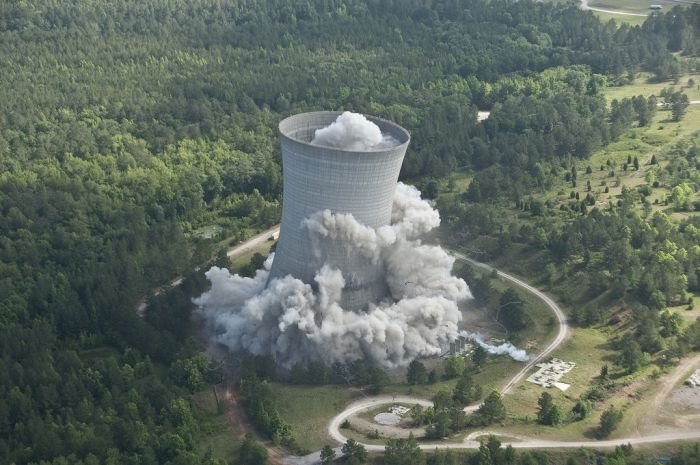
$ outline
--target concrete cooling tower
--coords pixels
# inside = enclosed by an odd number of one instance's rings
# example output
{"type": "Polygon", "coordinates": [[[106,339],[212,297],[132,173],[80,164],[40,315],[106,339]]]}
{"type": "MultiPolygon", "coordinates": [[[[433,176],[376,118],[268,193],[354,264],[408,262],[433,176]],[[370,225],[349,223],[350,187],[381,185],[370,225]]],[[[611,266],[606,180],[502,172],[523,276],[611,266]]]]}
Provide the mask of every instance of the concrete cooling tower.
{"type": "Polygon", "coordinates": [[[341,113],[337,112],[314,112],[290,116],[279,123],[283,168],[283,208],[280,235],[269,280],[291,275],[316,288],[315,275],[324,264],[341,271],[346,283],[340,302],[345,309],[362,309],[371,302],[376,303],[388,297],[383,265],[340,239],[331,237],[319,238],[314,236],[305,224],[305,220],[315,213],[326,211],[335,214],[351,214],[358,222],[373,228],[390,225],[392,205],[400,169],[411,137],[405,129],[389,121],[373,117],[366,118],[378,126],[384,136],[394,142],[359,151],[311,144],[316,131],[331,125],[341,113]]]}

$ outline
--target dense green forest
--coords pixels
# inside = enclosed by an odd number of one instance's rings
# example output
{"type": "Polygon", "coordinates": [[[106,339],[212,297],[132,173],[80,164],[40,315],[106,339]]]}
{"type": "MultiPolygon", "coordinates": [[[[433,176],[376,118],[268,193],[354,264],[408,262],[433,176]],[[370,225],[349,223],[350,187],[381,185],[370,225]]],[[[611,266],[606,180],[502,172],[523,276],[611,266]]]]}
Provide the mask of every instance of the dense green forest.
{"type": "MultiPolygon", "coordinates": [[[[413,142],[402,173],[405,177],[440,176],[460,166],[509,177],[507,195],[547,181],[552,160],[582,158],[619,135],[615,122],[623,128],[633,120],[616,120],[598,93],[606,82],[624,82],[638,70],[647,70],[660,80],[680,74],[683,65],[671,52],[697,53],[700,8],[680,9],[649,19],[641,28],[604,23],[573,5],[501,0],[447,1],[255,0],[241,1],[127,0],[13,1],[0,3],[0,317],[0,460],[4,463],[151,463],[194,464],[214,461],[197,448],[200,418],[188,393],[216,380],[190,341],[188,297],[203,285],[194,275],[174,294],[154,299],[144,319],[133,310],[149,289],[212,259],[224,239],[235,241],[278,220],[281,182],[275,126],[284,115],[311,109],[354,109],[392,119],[412,130],[413,142]],[[488,124],[476,124],[476,108],[494,110],[488,124]]],[[[485,185],[477,195],[490,198],[485,185]]]]}

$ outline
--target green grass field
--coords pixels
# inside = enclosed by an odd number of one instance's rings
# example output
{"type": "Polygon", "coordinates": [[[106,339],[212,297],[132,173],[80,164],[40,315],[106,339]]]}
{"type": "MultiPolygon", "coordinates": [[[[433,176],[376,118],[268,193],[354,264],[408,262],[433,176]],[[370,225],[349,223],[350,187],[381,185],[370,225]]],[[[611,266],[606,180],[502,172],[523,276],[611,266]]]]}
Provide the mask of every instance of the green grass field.
{"type": "Polygon", "coordinates": [[[311,450],[318,450],[326,444],[333,444],[326,434],[326,429],[331,419],[352,401],[362,396],[361,391],[356,388],[332,385],[324,386],[301,386],[273,383],[272,390],[280,416],[292,426],[293,434],[301,447],[311,450]]]}
{"type": "MultiPolygon", "coordinates": [[[[274,383],[273,387],[280,415],[291,424],[295,435],[301,446],[313,450],[317,449],[330,442],[326,434],[326,428],[331,418],[342,410],[349,403],[363,395],[358,388],[343,386],[322,386],[318,387],[296,386],[274,383]]],[[[532,318],[533,325],[518,335],[518,339],[524,341],[537,341],[536,346],[530,347],[530,351],[538,351],[544,346],[544,342],[552,338],[557,327],[553,323],[551,311],[538,299],[522,291],[521,295],[532,318]]],[[[486,395],[492,390],[500,390],[503,386],[521,367],[523,363],[514,361],[506,356],[495,356],[474,376],[486,395]]],[[[429,399],[441,390],[453,390],[456,383],[456,379],[423,385],[404,385],[402,377],[394,377],[394,383],[384,387],[382,391],[383,395],[409,395],[429,399]]],[[[493,284],[494,288],[501,292],[509,287],[518,288],[501,279],[494,279],[493,284]]],[[[441,372],[442,359],[434,358],[423,360],[428,368],[436,367],[441,372]]],[[[357,435],[356,439],[368,442],[364,432],[349,433],[349,437],[357,435]]]]}
{"type": "Polygon", "coordinates": [[[215,398],[211,390],[207,390],[192,395],[193,401],[198,407],[197,415],[201,420],[202,430],[200,431],[196,440],[198,445],[197,450],[201,458],[208,453],[214,458],[222,459],[228,464],[237,453],[240,443],[228,422],[225,415],[218,411],[215,398]]]}
{"type": "Polygon", "coordinates": [[[273,241],[266,241],[258,246],[249,250],[242,254],[232,258],[230,262],[231,264],[229,269],[232,273],[240,270],[245,266],[250,263],[251,259],[255,253],[259,253],[265,257],[269,255],[272,247],[275,242],[273,241]]]}
{"type": "Polygon", "coordinates": [[[700,73],[685,74],[679,77],[678,82],[668,81],[653,83],[648,82],[651,75],[647,73],[640,73],[632,83],[623,86],[607,87],[603,92],[607,100],[627,98],[639,95],[648,96],[653,94],[658,96],[662,90],[670,87],[677,91],[682,91],[687,94],[690,100],[700,100],[700,90],[697,85],[700,84],[700,73]],[[696,83],[691,87],[688,86],[688,79],[693,79],[696,83]]]}
{"type": "MultiPolygon", "coordinates": [[[[552,355],[576,363],[576,368],[561,380],[572,385],[567,392],[548,389],[567,417],[576,400],[594,384],[603,364],[610,364],[612,374],[618,374],[619,389],[598,405],[585,421],[575,422],[569,421],[556,428],[534,424],[538,399],[544,388],[523,380],[503,399],[510,415],[503,425],[495,425],[492,429],[538,437],[572,439],[589,436],[607,405],[613,404],[625,410],[625,418],[614,435],[618,436],[633,432],[646,412],[647,403],[659,386],[658,382],[649,380],[656,365],[648,365],[633,376],[621,376],[614,364],[617,352],[607,343],[615,328],[573,328],[569,339],[552,355]]],[[[691,105],[681,123],[669,122],[669,112],[659,110],[651,126],[629,129],[620,139],[594,154],[590,159],[577,164],[577,188],[561,179],[541,198],[567,203],[571,189],[585,197],[588,180],[601,208],[617,200],[623,187],[632,188],[647,183],[646,174],[651,169],[662,169],[668,162],[668,153],[679,142],[700,137],[700,105],[691,105]],[[630,164],[626,172],[622,167],[629,156],[639,158],[640,168],[637,172],[630,164]],[[656,155],[659,165],[649,165],[652,155],[656,155]],[[591,166],[591,173],[586,173],[586,166],[591,166]]],[[[346,386],[292,386],[276,383],[273,387],[280,414],[290,424],[301,447],[315,450],[330,442],[325,432],[328,422],[348,404],[363,395],[358,388],[346,386]]],[[[583,302],[609,309],[621,309],[624,303],[609,301],[606,295],[587,298],[587,281],[574,275],[546,280],[539,252],[522,247],[512,247],[494,262],[494,266],[514,272],[553,294],[567,293],[566,305],[571,308],[583,302]]],[[[549,309],[533,296],[520,292],[534,324],[513,339],[531,352],[540,351],[553,336],[557,327],[549,309]]],[[[486,394],[492,389],[499,389],[523,365],[503,356],[492,358],[476,377],[486,394]]],[[[442,381],[429,385],[410,386],[403,383],[402,374],[393,374],[393,383],[384,387],[382,394],[405,394],[429,399],[439,391],[453,389],[457,380],[442,381]]],[[[671,82],[650,84],[646,82],[647,76],[640,76],[629,86],[607,88],[605,94],[608,101],[639,95],[657,94],[663,89],[675,85],[671,82]]],[[[457,172],[450,177],[454,186],[445,193],[448,180],[440,180],[443,195],[459,195],[468,187],[471,177],[469,173],[457,172]]],[[[267,255],[272,244],[267,242],[237,258],[232,263],[233,270],[244,266],[255,252],[267,255]]],[[[235,448],[222,439],[221,445],[214,436],[210,448],[228,453],[235,448]]],[[[668,191],[668,185],[653,189],[650,199],[662,202],[668,191]]],[[[691,100],[700,100],[700,90],[697,86],[683,89],[691,100]]],[[[700,83],[700,74],[682,76],[675,88],[685,85],[690,77],[700,83]]],[[[688,312],[679,307],[686,321],[691,322],[700,312],[695,310],[688,312]]],[[[501,280],[494,280],[493,287],[502,293],[510,284],[501,280]]],[[[443,361],[436,358],[424,360],[428,368],[439,367],[443,361]]],[[[489,325],[494,337],[507,338],[496,325],[489,325]]],[[[348,436],[367,441],[364,432],[349,432],[348,436]]],[[[483,320],[490,318],[488,309],[468,310],[480,313],[483,320]]],[[[652,207],[670,212],[668,207],[659,204],[652,207]]],[[[673,213],[674,218],[688,213],[673,213]]]]}
{"type": "Polygon", "coordinates": [[[618,26],[624,23],[628,24],[632,26],[641,26],[647,18],[646,17],[617,14],[605,12],[593,11],[593,14],[598,17],[601,21],[606,23],[611,20],[615,20],[615,21],[618,26]]]}
{"type": "MultiPolygon", "coordinates": [[[[615,203],[620,196],[623,188],[634,188],[647,184],[646,176],[650,170],[657,171],[663,169],[670,159],[669,155],[677,144],[697,138],[700,133],[700,105],[695,104],[688,107],[685,115],[680,122],[670,121],[670,111],[659,108],[650,126],[632,128],[627,131],[617,140],[592,155],[589,160],[577,162],[577,186],[573,188],[572,183],[559,179],[542,200],[552,200],[557,204],[569,202],[570,192],[578,193],[580,198],[584,198],[588,192],[587,181],[591,186],[591,193],[596,196],[598,208],[605,208],[609,202],[615,203]],[[625,172],[624,165],[629,158],[638,158],[640,166],[638,171],[630,164],[625,172]],[[652,166],[650,161],[655,156],[659,164],[652,166]],[[589,166],[592,171],[589,175],[586,171],[589,166]]],[[[700,100],[700,90],[697,85],[686,87],[689,79],[700,82],[700,73],[682,76],[677,85],[670,82],[648,84],[646,75],[639,76],[632,84],[620,87],[610,87],[605,90],[605,95],[608,100],[628,98],[637,95],[658,95],[663,89],[671,87],[687,94],[690,100],[700,100]]],[[[662,203],[670,191],[670,186],[662,185],[653,189],[649,199],[652,211],[663,210],[678,220],[688,215],[683,212],[674,212],[662,203]]],[[[700,193],[695,193],[696,199],[700,197],[700,193]]],[[[689,167],[691,171],[695,172],[694,167],[689,167]]]]}

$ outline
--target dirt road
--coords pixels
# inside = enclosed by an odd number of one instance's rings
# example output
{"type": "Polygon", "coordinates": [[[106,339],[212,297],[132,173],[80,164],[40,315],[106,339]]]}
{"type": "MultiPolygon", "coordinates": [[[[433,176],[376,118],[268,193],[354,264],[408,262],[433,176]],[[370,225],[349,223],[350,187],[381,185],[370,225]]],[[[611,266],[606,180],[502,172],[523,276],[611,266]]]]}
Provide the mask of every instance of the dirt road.
{"type": "Polygon", "coordinates": [[[281,227],[277,225],[265,231],[264,231],[253,237],[235,246],[227,251],[227,255],[229,258],[233,258],[247,252],[265,242],[271,237],[277,237],[281,227]]]}
{"type": "Polygon", "coordinates": [[[652,433],[659,431],[659,424],[663,424],[675,428],[681,428],[685,425],[692,426],[697,419],[698,415],[686,415],[679,412],[668,411],[662,408],[674,389],[680,382],[688,377],[692,371],[700,365],[700,355],[696,355],[682,360],[678,366],[674,367],[672,373],[661,379],[662,387],[651,400],[645,415],[641,418],[637,429],[642,432],[652,433]]]}

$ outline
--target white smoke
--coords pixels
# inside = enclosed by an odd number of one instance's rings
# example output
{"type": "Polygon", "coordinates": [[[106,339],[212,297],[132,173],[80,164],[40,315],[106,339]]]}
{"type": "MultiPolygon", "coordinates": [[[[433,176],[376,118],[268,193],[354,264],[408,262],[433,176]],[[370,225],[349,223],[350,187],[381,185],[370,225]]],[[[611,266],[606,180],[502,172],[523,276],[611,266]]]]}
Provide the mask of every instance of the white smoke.
{"type": "Polygon", "coordinates": [[[365,151],[390,147],[398,145],[398,141],[390,135],[383,135],[379,127],[361,114],[346,111],[337,117],[336,121],[332,123],[327,127],[316,130],[313,138],[310,144],[336,148],[352,151],[365,151]]]}
{"type": "Polygon", "coordinates": [[[259,270],[254,278],[244,278],[217,267],[211,268],[206,274],[212,289],[195,300],[217,332],[217,340],[236,351],[245,350],[254,354],[270,354],[280,363],[288,367],[297,362],[320,360],[328,364],[368,358],[386,367],[404,366],[417,357],[440,354],[448,344],[458,336],[458,323],[462,318],[456,302],[471,296],[465,282],[451,275],[454,259],[438,246],[422,245],[417,236],[439,225],[439,214],[425,201],[420,199],[420,192],[413,187],[399,183],[396,190],[391,225],[375,229],[361,224],[351,215],[320,212],[307,219],[305,224],[309,231],[320,240],[327,237],[342,241],[352,249],[384,264],[386,283],[391,295],[391,301],[376,303],[361,311],[344,310],[339,303],[346,283],[341,271],[324,264],[315,276],[317,290],[291,276],[271,280],[266,287],[273,258],[268,256],[263,270],[259,270]]]}
{"type": "Polygon", "coordinates": [[[497,346],[489,344],[483,340],[480,334],[476,333],[470,333],[466,331],[461,331],[460,335],[475,342],[489,353],[495,355],[507,355],[517,361],[526,362],[531,358],[524,349],[519,349],[510,342],[505,342],[497,346]]]}

